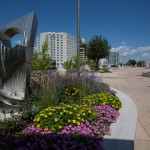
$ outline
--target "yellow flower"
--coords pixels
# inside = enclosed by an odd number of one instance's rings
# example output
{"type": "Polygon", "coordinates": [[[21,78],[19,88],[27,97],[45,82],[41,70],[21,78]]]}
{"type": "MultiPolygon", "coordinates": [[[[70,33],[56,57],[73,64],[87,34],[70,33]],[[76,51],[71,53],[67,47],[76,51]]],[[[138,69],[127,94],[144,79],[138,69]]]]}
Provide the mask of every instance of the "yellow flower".
{"type": "Polygon", "coordinates": [[[88,112],[91,113],[90,109],[88,112]]]}
{"type": "Polygon", "coordinates": [[[37,122],[40,121],[40,118],[37,118],[36,122],[37,120],[37,122]]]}
{"type": "Polygon", "coordinates": [[[78,118],[80,115],[81,114],[77,114],[78,118]]]}
{"type": "Polygon", "coordinates": [[[84,121],[84,119],[82,118],[83,123],[84,121]]]}
{"type": "Polygon", "coordinates": [[[45,127],[44,130],[47,131],[48,129],[48,127],[45,127]]]}
{"type": "Polygon", "coordinates": [[[43,116],[43,114],[40,114],[40,116],[43,116]]]}
{"type": "Polygon", "coordinates": [[[82,118],[78,117],[76,118],[79,120],[82,118]]]}
{"type": "Polygon", "coordinates": [[[49,112],[49,115],[52,115],[52,112],[49,112]]]}
{"type": "Polygon", "coordinates": [[[60,112],[60,115],[64,114],[62,113],[64,112],[60,112]]]}
{"type": "Polygon", "coordinates": [[[72,112],[69,112],[69,114],[72,114],[72,112]]]}
{"type": "Polygon", "coordinates": [[[34,118],[33,122],[36,122],[36,118],[34,118]]]}
{"type": "Polygon", "coordinates": [[[80,123],[81,122],[77,121],[77,125],[80,125],[80,123]]]}
{"type": "Polygon", "coordinates": [[[47,118],[47,115],[44,115],[45,118],[47,118]]]}
{"type": "Polygon", "coordinates": [[[40,128],[40,124],[37,124],[37,128],[40,128]]]}
{"type": "Polygon", "coordinates": [[[84,113],[81,115],[85,116],[87,114],[84,113]]]}
{"type": "Polygon", "coordinates": [[[57,126],[61,129],[62,129],[62,126],[57,126]]]}
{"type": "Polygon", "coordinates": [[[76,121],[76,120],[72,120],[72,121],[75,125],[76,121]]]}
{"type": "Polygon", "coordinates": [[[71,120],[69,118],[68,122],[69,124],[71,120]]]}
{"type": "Polygon", "coordinates": [[[51,127],[51,130],[53,131],[57,130],[53,127],[51,127]]]}
{"type": "Polygon", "coordinates": [[[57,122],[58,120],[58,118],[55,118],[54,121],[57,122]]]}

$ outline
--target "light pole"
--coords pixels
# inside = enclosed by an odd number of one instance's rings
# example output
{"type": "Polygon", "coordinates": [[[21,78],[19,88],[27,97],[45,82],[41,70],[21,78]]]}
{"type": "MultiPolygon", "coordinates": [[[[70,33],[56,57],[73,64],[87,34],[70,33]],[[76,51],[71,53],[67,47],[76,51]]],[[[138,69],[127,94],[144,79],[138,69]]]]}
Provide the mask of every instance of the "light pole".
{"type": "Polygon", "coordinates": [[[77,0],[77,75],[80,76],[80,0],[77,0]]]}

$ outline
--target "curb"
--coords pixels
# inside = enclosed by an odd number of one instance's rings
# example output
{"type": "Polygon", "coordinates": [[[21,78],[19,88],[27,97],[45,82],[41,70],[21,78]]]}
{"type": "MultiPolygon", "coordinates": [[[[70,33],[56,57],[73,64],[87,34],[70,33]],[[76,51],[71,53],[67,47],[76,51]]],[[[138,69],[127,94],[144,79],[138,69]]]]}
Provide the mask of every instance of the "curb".
{"type": "Polygon", "coordinates": [[[103,73],[101,74],[103,78],[117,78],[117,73],[103,73]]]}
{"type": "Polygon", "coordinates": [[[110,129],[111,127],[112,133],[111,131],[111,136],[108,135],[104,136],[104,138],[102,142],[102,145],[105,150],[135,150],[136,136],[137,118],[137,110],[135,105],[132,99],[128,96],[122,92],[118,90],[111,88],[117,92],[116,96],[120,99],[122,103],[122,107],[119,112],[120,112],[120,115],[116,123],[111,124],[110,129]]]}

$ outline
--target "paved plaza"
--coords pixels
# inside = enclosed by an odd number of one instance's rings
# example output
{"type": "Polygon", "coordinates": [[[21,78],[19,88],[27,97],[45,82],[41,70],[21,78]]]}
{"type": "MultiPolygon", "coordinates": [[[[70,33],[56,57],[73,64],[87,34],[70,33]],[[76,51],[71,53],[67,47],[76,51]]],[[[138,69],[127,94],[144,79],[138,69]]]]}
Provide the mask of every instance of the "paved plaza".
{"type": "Polygon", "coordinates": [[[136,67],[138,68],[132,68],[118,69],[114,69],[113,72],[118,74],[117,78],[103,78],[103,81],[109,83],[111,87],[119,90],[123,92],[129,96],[134,102],[137,108],[138,116],[137,128],[136,137],[136,150],[150,150],[150,78],[141,76],[143,71],[145,70],[144,68],[140,68],[136,67]]]}

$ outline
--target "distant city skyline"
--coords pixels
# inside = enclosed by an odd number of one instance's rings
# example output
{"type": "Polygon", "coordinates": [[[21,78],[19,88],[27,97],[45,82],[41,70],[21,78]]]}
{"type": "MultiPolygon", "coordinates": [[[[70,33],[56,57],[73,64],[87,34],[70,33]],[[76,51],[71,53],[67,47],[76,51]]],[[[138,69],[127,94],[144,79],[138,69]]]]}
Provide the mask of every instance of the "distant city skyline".
{"type": "MultiPolygon", "coordinates": [[[[81,0],[81,37],[84,37],[88,42],[93,35],[101,35],[106,38],[107,38],[112,48],[111,50],[115,52],[119,52],[121,58],[123,62],[127,61],[128,59],[145,60],[150,60],[150,16],[149,18],[150,10],[150,1],[146,0],[114,0],[116,1],[108,0],[81,0]]],[[[66,32],[77,37],[77,0],[54,0],[56,1],[45,0],[41,1],[25,0],[17,1],[19,0],[8,0],[1,2],[0,27],[1,27],[15,19],[16,19],[34,10],[38,18],[39,23],[38,27],[37,36],[42,32],[66,32]]],[[[13,43],[19,43],[19,35],[13,38],[13,43]]]]}

